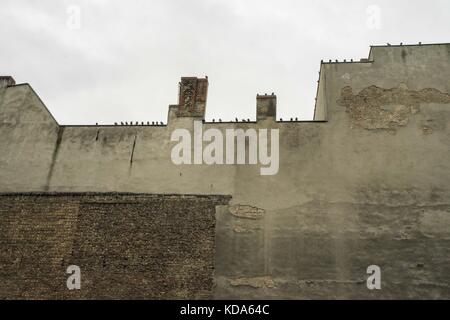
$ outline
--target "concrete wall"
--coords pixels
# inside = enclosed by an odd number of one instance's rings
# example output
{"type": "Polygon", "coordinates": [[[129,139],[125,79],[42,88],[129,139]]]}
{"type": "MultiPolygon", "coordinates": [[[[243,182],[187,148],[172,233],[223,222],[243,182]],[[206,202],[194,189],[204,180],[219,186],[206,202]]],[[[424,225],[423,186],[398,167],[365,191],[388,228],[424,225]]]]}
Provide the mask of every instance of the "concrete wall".
{"type": "Polygon", "coordinates": [[[203,129],[252,128],[256,129],[275,128],[280,129],[280,169],[276,176],[261,176],[257,165],[174,165],[169,157],[174,144],[169,137],[175,128],[191,129],[201,107],[192,107],[196,114],[189,118],[181,103],[174,107],[167,126],[57,126],[29,86],[22,85],[1,89],[0,118],[1,151],[0,192],[50,191],[55,192],[128,192],[232,195],[231,206],[217,209],[215,264],[215,298],[450,298],[450,44],[438,45],[371,47],[369,62],[322,63],[316,110],[316,122],[276,122],[272,116],[258,117],[259,121],[247,123],[203,123],[203,129]],[[371,291],[366,288],[366,268],[374,263],[382,269],[382,290],[371,291]],[[176,116],[176,110],[183,110],[183,116],[176,116]]]}

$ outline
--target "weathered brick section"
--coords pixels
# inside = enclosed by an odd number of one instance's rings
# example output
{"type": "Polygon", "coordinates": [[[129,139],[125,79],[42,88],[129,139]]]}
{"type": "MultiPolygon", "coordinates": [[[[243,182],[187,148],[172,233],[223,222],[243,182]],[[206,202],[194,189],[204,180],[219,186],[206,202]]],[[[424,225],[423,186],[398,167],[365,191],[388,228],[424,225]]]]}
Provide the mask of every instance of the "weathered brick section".
{"type": "Polygon", "coordinates": [[[0,299],[33,298],[75,299],[80,298],[139,298],[159,299],[174,298],[210,298],[212,294],[214,261],[215,206],[229,203],[229,197],[220,196],[131,194],[0,194],[0,299]],[[81,290],[68,290],[66,286],[66,267],[73,263],[81,268],[81,290]]]}

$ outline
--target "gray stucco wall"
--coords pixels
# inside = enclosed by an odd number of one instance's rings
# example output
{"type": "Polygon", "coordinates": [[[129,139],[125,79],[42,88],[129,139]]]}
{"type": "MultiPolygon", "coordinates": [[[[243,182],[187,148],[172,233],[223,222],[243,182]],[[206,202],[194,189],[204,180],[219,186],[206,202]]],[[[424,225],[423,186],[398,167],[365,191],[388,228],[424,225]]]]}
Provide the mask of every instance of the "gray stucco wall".
{"type": "Polygon", "coordinates": [[[282,123],[270,118],[253,123],[205,123],[202,128],[256,128],[278,128],[280,132],[280,167],[277,176],[261,176],[257,165],[174,165],[170,158],[171,148],[176,144],[169,139],[175,128],[187,128],[192,132],[194,117],[171,117],[167,126],[58,126],[29,85],[20,85],[0,89],[0,192],[128,192],[232,195],[231,206],[218,207],[216,215],[215,298],[450,298],[450,44],[439,45],[372,47],[368,62],[322,63],[315,118],[328,121],[282,123]],[[382,290],[369,291],[366,286],[366,268],[374,263],[382,269],[382,290]]]}

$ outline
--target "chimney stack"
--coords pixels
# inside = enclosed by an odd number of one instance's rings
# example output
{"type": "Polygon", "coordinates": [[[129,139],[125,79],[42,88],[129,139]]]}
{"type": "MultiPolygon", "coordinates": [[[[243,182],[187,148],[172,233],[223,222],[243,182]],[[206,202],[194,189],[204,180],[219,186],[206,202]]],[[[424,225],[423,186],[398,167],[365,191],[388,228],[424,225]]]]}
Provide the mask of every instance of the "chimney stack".
{"type": "Polygon", "coordinates": [[[0,76],[0,89],[8,87],[13,86],[16,84],[14,79],[10,76],[0,76]]]}
{"type": "Polygon", "coordinates": [[[179,97],[178,108],[174,108],[176,113],[177,117],[198,117],[204,119],[205,112],[206,106],[208,83],[208,78],[186,77],[182,77],[179,86],[179,97]]]}
{"type": "Polygon", "coordinates": [[[257,121],[262,120],[269,118],[273,118],[273,120],[276,120],[276,96],[273,92],[272,94],[268,95],[267,94],[261,95],[258,94],[256,98],[257,100],[257,121]]]}

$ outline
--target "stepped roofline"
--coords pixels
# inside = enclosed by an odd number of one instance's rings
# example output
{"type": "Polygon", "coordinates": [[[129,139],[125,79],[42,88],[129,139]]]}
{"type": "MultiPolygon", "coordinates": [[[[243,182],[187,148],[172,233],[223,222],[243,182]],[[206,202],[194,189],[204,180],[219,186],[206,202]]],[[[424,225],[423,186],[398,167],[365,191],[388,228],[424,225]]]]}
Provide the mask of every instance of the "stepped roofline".
{"type": "Polygon", "coordinates": [[[145,121],[121,122],[117,122],[113,124],[102,124],[60,125],[42,100],[29,83],[23,83],[17,84],[12,76],[0,76],[0,89],[23,86],[28,86],[41,102],[44,108],[56,124],[61,127],[97,127],[146,126],[163,127],[174,118],[188,117],[201,119],[205,123],[256,123],[261,120],[271,118],[276,122],[282,123],[289,122],[327,122],[326,110],[322,110],[319,117],[317,113],[322,81],[321,77],[324,65],[333,64],[369,64],[375,62],[374,51],[380,48],[384,49],[413,48],[427,48],[435,46],[450,46],[450,43],[432,43],[424,44],[420,43],[418,44],[397,44],[371,45],[368,57],[357,60],[350,59],[341,61],[335,60],[321,61],[314,110],[314,120],[298,120],[297,118],[288,120],[277,119],[276,112],[276,96],[274,93],[270,94],[257,94],[256,99],[256,121],[247,119],[236,119],[236,121],[205,121],[205,115],[208,85],[208,77],[203,78],[191,77],[181,77],[179,88],[178,104],[173,105],[169,105],[167,123],[145,121]]]}

